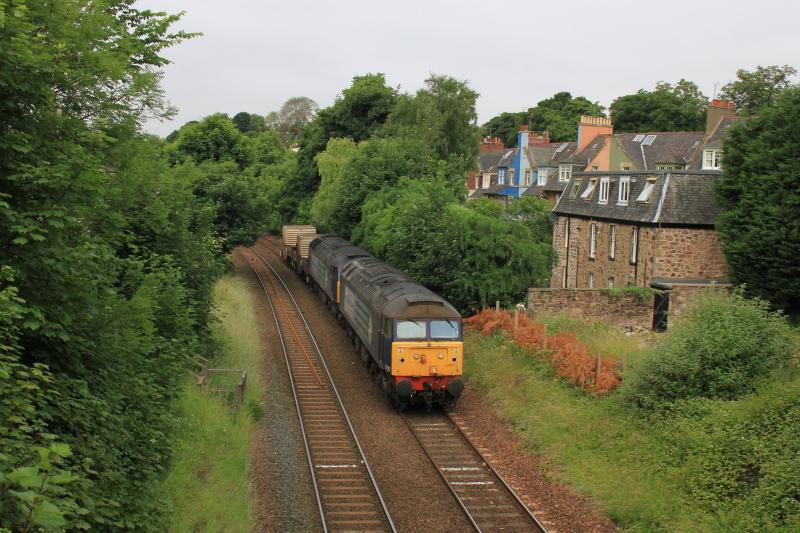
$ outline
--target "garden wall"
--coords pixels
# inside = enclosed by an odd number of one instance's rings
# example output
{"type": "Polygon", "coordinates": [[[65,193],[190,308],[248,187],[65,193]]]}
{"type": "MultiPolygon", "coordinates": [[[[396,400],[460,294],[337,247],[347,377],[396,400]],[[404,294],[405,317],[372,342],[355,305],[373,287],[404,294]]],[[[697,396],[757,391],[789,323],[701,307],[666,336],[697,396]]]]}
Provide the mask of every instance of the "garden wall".
{"type": "Polygon", "coordinates": [[[528,313],[534,315],[538,313],[561,313],[592,321],[603,321],[618,325],[623,328],[628,329],[640,328],[651,329],[653,320],[654,299],[652,296],[642,299],[636,294],[615,293],[606,289],[547,289],[531,288],[528,292],[528,313]]]}

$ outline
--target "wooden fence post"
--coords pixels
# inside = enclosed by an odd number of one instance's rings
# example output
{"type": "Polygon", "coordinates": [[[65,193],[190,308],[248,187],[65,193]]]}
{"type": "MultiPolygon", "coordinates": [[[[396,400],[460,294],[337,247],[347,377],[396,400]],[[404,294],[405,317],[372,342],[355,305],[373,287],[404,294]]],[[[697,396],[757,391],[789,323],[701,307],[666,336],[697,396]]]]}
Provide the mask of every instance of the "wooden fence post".
{"type": "Polygon", "coordinates": [[[515,309],[514,318],[513,331],[516,335],[517,329],[518,331],[519,317],[519,309],[515,309]]]}
{"type": "Polygon", "coordinates": [[[595,384],[595,391],[598,392],[599,390],[599,382],[601,370],[601,355],[599,351],[597,351],[596,360],[595,384]]]}
{"type": "Polygon", "coordinates": [[[548,341],[548,337],[547,324],[543,324],[543,350],[547,350],[548,341]]]}
{"type": "Polygon", "coordinates": [[[240,382],[238,386],[238,395],[237,402],[239,407],[243,406],[244,402],[247,373],[246,369],[242,371],[240,382]]]}
{"type": "Polygon", "coordinates": [[[495,308],[495,312],[498,313],[500,312],[500,302],[498,299],[496,302],[495,308]]]}

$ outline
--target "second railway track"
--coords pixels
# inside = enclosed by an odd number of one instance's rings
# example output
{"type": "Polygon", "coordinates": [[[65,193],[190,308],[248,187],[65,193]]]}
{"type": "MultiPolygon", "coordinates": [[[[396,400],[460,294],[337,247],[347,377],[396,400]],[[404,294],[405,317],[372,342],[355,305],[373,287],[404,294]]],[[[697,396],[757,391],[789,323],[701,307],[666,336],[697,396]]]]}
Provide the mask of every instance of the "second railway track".
{"type": "Polygon", "coordinates": [[[546,529],[462,432],[449,416],[443,413],[408,413],[403,416],[411,430],[477,531],[492,532],[546,533],[546,529]]]}
{"type": "Polygon", "coordinates": [[[266,257],[251,248],[245,254],[269,301],[278,331],[293,393],[324,531],[396,531],[395,527],[331,377],[315,340],[292,295],[266,257]],[[259,272],[259,263],[268,270],[259,272]]]}

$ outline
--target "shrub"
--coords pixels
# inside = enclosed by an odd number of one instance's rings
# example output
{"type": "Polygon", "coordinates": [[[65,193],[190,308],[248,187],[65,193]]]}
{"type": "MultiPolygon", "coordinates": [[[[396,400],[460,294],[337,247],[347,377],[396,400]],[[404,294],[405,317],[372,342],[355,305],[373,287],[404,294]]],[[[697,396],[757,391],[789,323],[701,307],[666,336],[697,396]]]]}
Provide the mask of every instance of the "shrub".
{"type": "Polygon", "coordinates": [[[647,354],[628,372],[622,393],[628,400],[648,409],[666,407],[680,399],[696,397],[734,399],[753,390],[758,379],[767,375],[775,368],[789,361],[793,352],[791,332],[782,315],[770,312],[766,301],[744,298],[740,292],[729,294],[717,291],[706,291],[697,298],[684,318],[647,354]]]}

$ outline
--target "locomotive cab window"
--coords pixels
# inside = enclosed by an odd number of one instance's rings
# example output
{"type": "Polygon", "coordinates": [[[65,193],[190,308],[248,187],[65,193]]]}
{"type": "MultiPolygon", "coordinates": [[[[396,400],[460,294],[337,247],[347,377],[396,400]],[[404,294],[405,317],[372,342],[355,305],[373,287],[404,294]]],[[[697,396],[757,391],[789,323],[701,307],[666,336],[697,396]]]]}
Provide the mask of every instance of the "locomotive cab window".
{"type": "Polygon", "coordinates": [[[396,338],[401,340],[414,339],[426,339],[426,326],[425,321],[401,320],[396,323],[396,329],[397,333],[396,338]]]}
{"type": "Polygon", "coordinates": [[[458,339],[460,327],[459,321],[453,320],[430,320],[430,335],[432,339],[458,339]]]}

